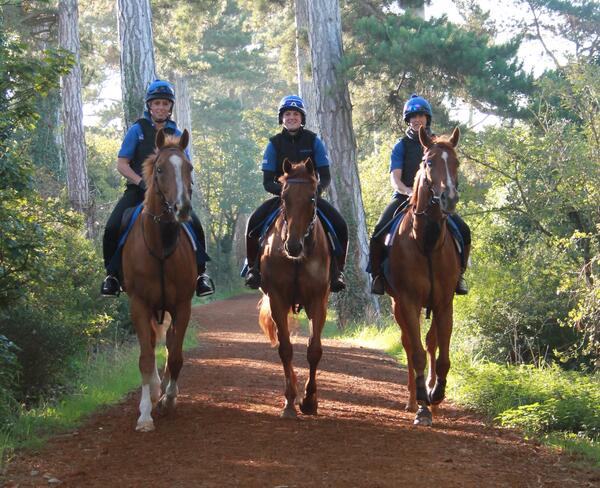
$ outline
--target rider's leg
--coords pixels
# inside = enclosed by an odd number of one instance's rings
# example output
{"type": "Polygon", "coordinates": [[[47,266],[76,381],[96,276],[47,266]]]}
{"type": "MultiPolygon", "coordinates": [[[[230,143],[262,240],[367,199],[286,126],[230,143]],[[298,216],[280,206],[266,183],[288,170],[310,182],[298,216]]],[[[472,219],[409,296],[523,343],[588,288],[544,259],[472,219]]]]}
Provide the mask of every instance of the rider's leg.
{"type": "Polygon", "coordinates": [[[119,232],[123,215],[126,209],[137,205],[143,201],[144,197],[144,193],[142,189],[134,185],[128,185],[123,195],[116,205],[108,219],[103,236],[103,256],[107,275],[102,284],[100,293],[104,296],[117,296],[120,291],[120,285],[117,276],[119,270],[117,265],[111,263],[113,257],[118,247],[119,232]]]}
{"type": "Polygon", "coordinates": [[[324,214],[331,223],[340,242],[341,246],[341,251],[339,255],[335,256],[332,262],[332,270],[330,284],[330,290],[335,293],[343,290],[346,286],[344,279],[344,269],[346,260],[348,243],[348,230],[346,222],[338,211],[329,203],[321,198],[318,198],[318,207],[324,214]]]}
{"type": "Polygon", "coordinates": [[[463,253],[463,257],[461,265],[461,271],[456,289],[456,294],[460,295],[464,295],[468,293],[468,286],[464,278],[464,274],[466,270],[468,263],[471,247],[471,232],[469,227],[457,213],[450,216],[450,217],[457,227],[463,239],[464,248],[463,253]]]}
{"type": "Polygon", "coordinates": [[[383,296],[385,289],[384,277],[382,271],[384,248],[384,236],[386,232],[381,232],[393,217],[396,211],[407,198],[394,198],[390,204],[385,208],[375,227],[369,243],[369,255],[370,271],[372,278],[371,293],[383,296]]]}
{"type": "MultiPolygon", "coordinates": [[[[196,284],[196,296],[207,296],[213,294],[215,290],[212,279],[205,273],[206,269],[206,263],[201,261],[197,260],[197,266],[198,276],[196,284]]],[[[206,251],[206,247],[205,234],[201,223],[198,217],[194,211],[192,211],[191,217],[193,229],[197,236],[198,240],[204,251],[206,251]]]]}
{"type": "Polygon", "coordinates": [[[253,213],[249,218],[246,230],[246,246],[247,260],[249,268],[245,278],[245,283],[249,288],[258,289],[261,283],[261,278],[259,266],[260,257],[259,252],[259,241],[262,224],[271,212],[275,210],[280,203],[280,197],[276,196],[264,202],[253,213]]]}

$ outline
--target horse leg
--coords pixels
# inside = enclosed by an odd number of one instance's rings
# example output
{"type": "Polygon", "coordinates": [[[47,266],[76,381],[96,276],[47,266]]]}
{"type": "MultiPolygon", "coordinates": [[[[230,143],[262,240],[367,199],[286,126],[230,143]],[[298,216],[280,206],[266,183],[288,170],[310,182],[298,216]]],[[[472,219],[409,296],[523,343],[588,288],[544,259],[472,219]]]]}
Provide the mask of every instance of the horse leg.
{"type": "Polygon", "coordinates": [[[453,306],[451,301],[448,305],[441,310],[434,313],[434,323],[436,327],[439,347],[439,355],[436,362],[435,370],[437,377],[435,385],[430,393],[430,402],[434,405],[438,405],[444,400],[447,375],[450,368],[450,361],[449,354],[450,340],[453,324],[452,318],[453,312],[453,306]]]}
{"type": "MultiPolygon", "coordinates": [[[[432,426],[432,415],[428,407],[429,403],[429,396],[427,391],[424,373],[426,364],[426,353],[421,341],[420,332],[420,308],[416,309],[406,305],[400,308],[406,312],[404,315],[407,335],[407,341],[410,345],[412,361],[412,368],[408,369],[414,369],[415,379],[416,401],[419,406],[414,421],[415,425],[432,426]]],[[[407,352],[407,358],[410,353],[407,352]]]]}
{"type": "Polygon", "coordinates": [[[305,387],[305,394],[300,406],[301,411],[305,414],[310,415],[316,415],[318,407],[316,373],[318,364],[322,356],[321,334],[325,322],[326,316],[327,297],[325,296],[323,301],[317,303],[316,307],[311,306],[306,308],[307,315],[310,323],[310,336],[308,344],[307,357],[310,368],[309,378],[305,387]]]}
{"type": "Polygon", "coordinates": [[[281,418],[296,418],[297,414],[295,406],[295,402],[297,395],[297,378],[292,364],[293,352],[293,348],[290,339],[288,324],[288,308],[283,303],[283,301],[271,295],[270,300],[271,312],[273,319],[277,326],[277,332],[279,344],[278,351],[284,369],[285,379],[285,403],[284,408],[281,414],[281,418]]]}
{"type": "Polygon", "coordinates": [[[169,375],[164,394],[159,403],[160,413],[167,413],[175,408],[178,391],[177,380],[183,364],[183,356],[182,351],[185,334],[191,313],[191,303],[185,303],[178,306],[173,314],[171,328],[173,328],[171,340],[169,342],[167,364],[169,375]]]}
{"type": "MultiPolygon", "coordinates": [[[[430,396],[437,378],[436,371],[436,362],[437,340],[437,332],[436,319],[434,315],[431,325],[426,337],[426,344],[428,360],[427,390],[430,396]]],[[[437,405],[432,405],[431,408],[432,414],[436,413],[437,409],[437,405]]]]}
{"type": "Polygon", "coordinates": [[[410,342],[406,324],[403,317],[399,306],[395,299],[393,309],[395,320],[399,324],[401,331],[401,338],[407,359],[407,364],[408,380],[407,387],[409,395],[409,399],[404,410],[411,412],[416,412],[418,407],[416,399],[416,389],[414,367],[412,356],[412,347],[410,342]]]}
{"type": "Polygon", "coordinates": [[[135,327],[140,347],[139,367],[142,378],[142,393],[139,407],[140,415],[137,421],[136,431],[147,432],[154,430],[154,425],[151,413],[153,404],[152,401],[151,391],[156,389],[157,381],[157,374],[154,350],[155,338],[153,340],[153,330],[151,326],[151,311],[144,305],[142,301],[134,297],[131,301],[130,308],[131,317],[135,327]]]}

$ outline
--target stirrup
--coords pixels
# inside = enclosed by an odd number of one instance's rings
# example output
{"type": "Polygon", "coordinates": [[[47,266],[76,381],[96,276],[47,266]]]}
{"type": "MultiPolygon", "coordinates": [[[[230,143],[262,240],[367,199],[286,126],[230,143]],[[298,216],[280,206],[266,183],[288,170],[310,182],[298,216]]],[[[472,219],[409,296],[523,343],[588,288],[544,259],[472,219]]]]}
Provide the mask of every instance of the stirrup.
{"type": "Polygon", "coordinates": [[[371,294],[380,295],[384,295],[385,291],[384,278],[379,274],[374,276],[373,276],[370,290],[371,294]]]}
{"type": "Polygon", "coordinates": [[[245,286],[246,286],[252,289],[259,289],[261,282],[261,276],[258,270],[254,268],[250,268],[246,275],[245,286]]]}
{"type": "Polygon", "coordinates": [[[215,289],[213,280],[207,275],[203,273],[198,276],[196,284],[196,294],[198,297],[202,297],[211,295],[215,293],[215,289]]]}
{"type": "Polygon", "coordinates": [[[334,293],[336,293],[342,291],[346,288],[346,285],[344,281],[344,275],[342,271],[341,271],[334,277],[332,277],[330,285],[330,291],[334,293]]]}
{"type": "Polygon", "coordinates": [[[463,274],[461,273],[455,290],[455,294],[458,295],[467,295],[469,290],[469,289],[463,274]]]}
{"type": "Polygon", "coordinates": [[[115,276],[111,275],[107,275],[103,282],[101,286],[101,295],[107,297],[116,297],[120,295],[121,287],[119,281],[115,276]]]}

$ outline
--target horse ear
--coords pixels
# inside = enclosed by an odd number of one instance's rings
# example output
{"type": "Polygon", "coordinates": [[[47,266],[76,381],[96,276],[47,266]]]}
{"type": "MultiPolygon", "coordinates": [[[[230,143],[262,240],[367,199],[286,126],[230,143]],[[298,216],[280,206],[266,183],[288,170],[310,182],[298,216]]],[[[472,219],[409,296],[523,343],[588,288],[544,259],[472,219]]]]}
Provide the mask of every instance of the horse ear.
{"type": "Polygon", "coordinates": [[[307,171],[311,174],[314,174],[315,172],[315,167],[313,162],[311,158],[307,158],[305,162],[305,167],[307,171]]]}
{"type": "Polygon", "coordinates": [[[425,148],[429,148],[433,143],[432,139],[431,139],[427,133],[426,129],[422,126],[421,126],[419,130],[419,139],[421,143],[425,148]]]}
{"type": "Polygon", "coordinates": [[[189,143],[189,139],[190,139],[189,133],[187,129],[184,129],[182,134],[179,140],[179,146],[182,151],[186,149],[189,143]]]}
{"type": "Polygon", "coordinates": [[[155,144],[158,149],[160,149],[164,146],[165,140],[165,135],[163,129],[160,129],[157,133],[156,135],[155,144]]]}
{"type": "Polygon", "coordinates": [[[284,172],[285,173],[289,173],[292,169],[292,165],[288,159],[286,159],[288,158],[284,159],[282,167],[284,172]]]}
{"type": "Polygon", "coordinates": [[[458,126],[453,130],[450,140],[450,142],[453,147],[456,147],[458,144],[460,137],[460,130],[458,126]]]}

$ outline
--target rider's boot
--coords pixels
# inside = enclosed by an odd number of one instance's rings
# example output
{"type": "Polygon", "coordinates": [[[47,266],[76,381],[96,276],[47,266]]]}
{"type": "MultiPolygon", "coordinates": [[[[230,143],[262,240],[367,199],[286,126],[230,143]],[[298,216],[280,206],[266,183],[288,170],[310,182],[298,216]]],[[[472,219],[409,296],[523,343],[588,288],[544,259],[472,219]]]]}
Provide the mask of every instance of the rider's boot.
{"type": "Polygon", "coordinates": [[[385,292],[385,283],[381,263],[381,245],[377,239],[371,237],[369,245],[369,256],[372,280],[370,293],[378,295],[383,295],[385,292]]]}
{"type": "Polygon", "coordinates": [[[245,286],[246,286],[252,289],[257,289],[261,286],[260,263],[258,238],[246,235],[246,240],[247,260],[249,267],[245,279],[245,286]]]}
{"type": "Polygon", "coordinates": [[[249,268],[245,278],[245,286],[246,286],[252,289],[258,289],[261,284],[261,277],[257,262],[249,268]]]}
{"type": "Polygon", "coordinates": [[[344,290],[346,287],[343,270],[345,262],[345,256],[338,257],[333,257],[331,267],[330,292],[336,293],[344,290]]]}
{"type": "Polygon", "coordinates": [[[463,262],[458,282],[455,291],[456,295],[464,295],[468,294],[469,289],[464,276],[465,271],[467,266],[469,262],[470,251],[471,245],[469,244],[464,246],[463,262]]]}
{"type": "Polygon", "coordinates": [[[101,295],[107,297],[115,297],[120,294],[121,288],[118,278],[112,274],[109,273],[104,280],[101,286],[101,295]]]}
{"type": "Polygon", "coordinates": [[[457,285],[455,290],[455,294],[458,295],[464,295],[468,294],[469,288],[468,290],[468,286],[464,277],[464,270],[461,270],[461,271],[457,285]]]}
{"type": "Polygon", "coordinates": [[[214,283],[212,279],[205,273],[206,269],[205,263],[198,264],[198,275],[196,285],[196,296],[201,297],[212,295],[215,291],[214,283]]]}

